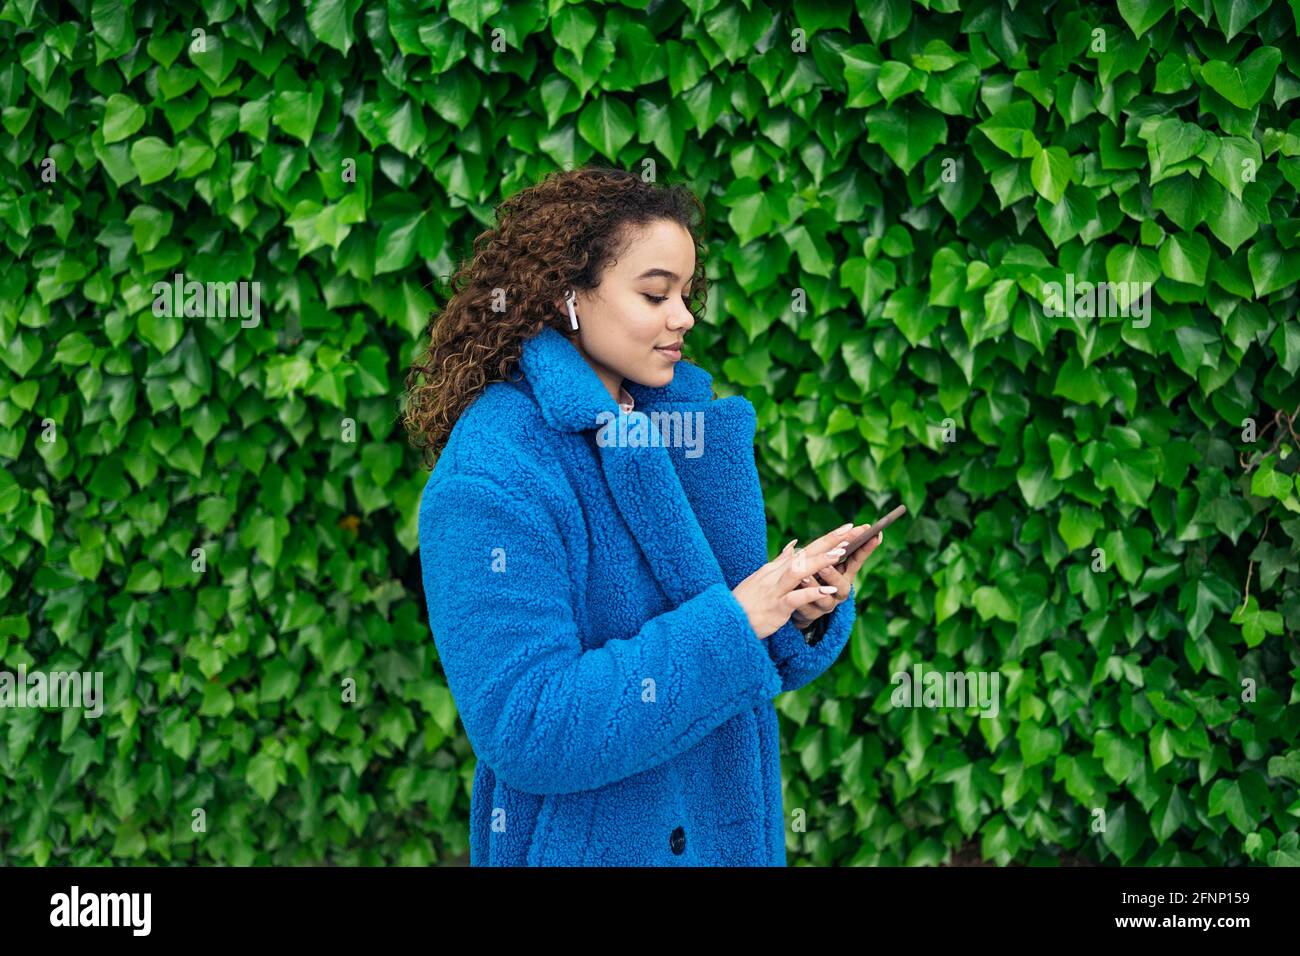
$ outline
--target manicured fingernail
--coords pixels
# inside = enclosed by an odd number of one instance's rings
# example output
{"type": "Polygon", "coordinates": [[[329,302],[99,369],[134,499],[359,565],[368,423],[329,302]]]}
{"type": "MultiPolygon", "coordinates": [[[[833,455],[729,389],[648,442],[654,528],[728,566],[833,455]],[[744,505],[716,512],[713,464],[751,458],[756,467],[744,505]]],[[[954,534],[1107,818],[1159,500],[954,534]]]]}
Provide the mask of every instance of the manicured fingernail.
{"type": "Polygon", "coordinates": [[[836,586],[825,585],[818,588],[822,593],[829,594],[836,593],[838,589],[836,586]]]}
{"type": "Polygon", "coordinates": [[[854,526],[852,522],[849,522],[835,529],[835,533],[842,533],[847,530],[854,526]]]}
{"type": "Polygon", "coordinates": [[[790,547],[795,544],[798,539],[797,538],[792,540],[782,549],[784,553],[784,551],[789,550],[790,547]]]}
{"type": "Polygon", "coordinates": [[[837,558],[842,556],[846,553],[844,548],[841,547],[827,552],[827,556],[833,557],[837,558]]]}
{"type": "Polygon", "coordinates": [[[849,542],[846,540],[841,540],[836,546],[836,548],[845,548],[849,542]]]}

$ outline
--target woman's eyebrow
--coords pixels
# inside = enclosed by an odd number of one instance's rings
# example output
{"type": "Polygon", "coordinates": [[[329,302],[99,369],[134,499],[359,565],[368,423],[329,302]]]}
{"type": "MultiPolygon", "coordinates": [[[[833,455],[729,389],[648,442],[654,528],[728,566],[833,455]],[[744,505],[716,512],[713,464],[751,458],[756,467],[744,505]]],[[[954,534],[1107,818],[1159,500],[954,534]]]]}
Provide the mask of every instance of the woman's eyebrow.
{"type": "Polygon", "coordinates": [[[661,277],[665,277],[673,281],[678,280],[679,276],[670,270],[659,268],[653,268],[647,270],[635,278],[639,279],[661,277]]]}

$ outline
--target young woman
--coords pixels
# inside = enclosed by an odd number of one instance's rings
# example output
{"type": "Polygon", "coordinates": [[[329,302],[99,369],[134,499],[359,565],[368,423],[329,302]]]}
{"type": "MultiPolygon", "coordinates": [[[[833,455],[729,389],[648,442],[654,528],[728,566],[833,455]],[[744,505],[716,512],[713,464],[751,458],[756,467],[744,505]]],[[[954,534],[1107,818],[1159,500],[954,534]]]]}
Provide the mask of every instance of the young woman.
{"type": "Polygon", "coordinates": [[[867,528],[848,523],[768,562],[766,519],[754,455],[755,409],[743,396],[714,399],[709,374],[681,358],[704,303],[703,206],[687,189],[647,184],[628,172],[590,168],[556,174],[506,200],[453,281],[454,295],[432,327],[429,349],[410,370],[405,422],[414,442],[437,460],[421,499],[418,534],[432,637],[477,762],[471,797],[471,865],[785,866],[778,722],[772,698],[807,684],[830,666],[847,642],[854,616],[852,582],[880,537],[844,562],[842,544],[867,528]]]}

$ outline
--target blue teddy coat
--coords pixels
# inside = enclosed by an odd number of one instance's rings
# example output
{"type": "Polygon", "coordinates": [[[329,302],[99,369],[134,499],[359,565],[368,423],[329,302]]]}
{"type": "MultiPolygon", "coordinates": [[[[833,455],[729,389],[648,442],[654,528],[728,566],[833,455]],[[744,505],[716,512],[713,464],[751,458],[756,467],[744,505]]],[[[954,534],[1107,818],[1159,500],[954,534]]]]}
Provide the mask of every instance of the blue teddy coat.
{"type": "Polygon", "coordinates": [[[741,396],[713,399],[710,374],[683,359],[662,389],[624,382],[636,408],[624,413],[572,344],[547,327],[522,345],[522,380],[489,384],[458,419],[422,494],[418,535],[430,626],[448,685],[477,759],[471,794],[470,845],[472,866],[786,866],[778,720],[772,699],[812,681],[832,664],[847,642],[855,614],[853,592],[827,617],[814,644],[790,622],[760,641],[731,589],[768,561],[764,503],[754,456],[756,410],[741,396]],[[604,422],[627,416],[627,426],[655,411],[688,413],[703,429],[702,455],[692,441],[641,444],[596,441],[604,422]]]}

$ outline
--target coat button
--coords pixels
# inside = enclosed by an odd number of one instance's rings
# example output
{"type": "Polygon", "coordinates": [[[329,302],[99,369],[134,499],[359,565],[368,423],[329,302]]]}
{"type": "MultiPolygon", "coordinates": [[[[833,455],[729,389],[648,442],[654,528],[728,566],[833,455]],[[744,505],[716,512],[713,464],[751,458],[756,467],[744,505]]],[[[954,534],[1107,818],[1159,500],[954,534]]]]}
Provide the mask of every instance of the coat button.
{"type": "Polygon", "coordinates": [[[682,826],[678,826],[672,833],[670,837],[670,848],[675,855],[679,855],[683,853],[685,848],[685,832],[682,826]]]}

